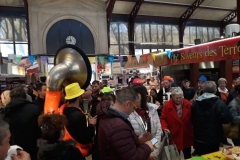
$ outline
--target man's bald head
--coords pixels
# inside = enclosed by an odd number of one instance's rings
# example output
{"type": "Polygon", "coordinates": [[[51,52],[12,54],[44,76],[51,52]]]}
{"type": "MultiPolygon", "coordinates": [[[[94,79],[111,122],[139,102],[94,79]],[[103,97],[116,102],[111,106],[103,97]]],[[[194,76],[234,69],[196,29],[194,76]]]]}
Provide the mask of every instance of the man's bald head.
{"type": "Polygon", "coordinates": [[[9,93],[10,95],[10,90],[5,90],[1,95],[1,99],[4,106],[6,106],[10,101],[10,97],[9,93]]]}

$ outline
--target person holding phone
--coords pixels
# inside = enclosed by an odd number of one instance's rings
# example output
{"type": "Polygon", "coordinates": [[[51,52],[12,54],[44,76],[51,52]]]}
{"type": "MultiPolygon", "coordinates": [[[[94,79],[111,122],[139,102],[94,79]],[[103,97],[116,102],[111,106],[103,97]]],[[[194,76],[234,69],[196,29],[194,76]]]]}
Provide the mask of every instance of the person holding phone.
{"type": "Polygon", "coordinates": [[[101,159],[117,160],[147,160],[154,149],[152,142],[148,141],[141,143],[141,139],[148,139],[149,135],[144,134],[138,137],[134,132],[131,124],[128,120],[129,115],[133,112],[137,105],[139,98],[137,94],[133,89],[127,87],[120,90],[117,94],[115,103],[109,107],[107,106],[97,107],[97,114],[100,120],[99,122],[98,137],[98,146],[100,154],[101,159]]]}
{"type": "Polygon", "coordinates": [[[133,85],[131,88],[137,92],[139,99],[138,108],[136,109],[130,114],[128,119],[132,125],[133,129],[137,136],[139,136],[145,133],[152,134],[152,138],[153,136],[154,138],[152,142],[154,146],[155,145],[156,148],[154,150],[151,154],[149,158],[150,159],[152,160],[157,159],[158,156],[160,151],[159,150],[159,146],[161,141],[161,137],[162,131],[160,122],[157,110],[158,106],[154,104],[150,103],[147,103],[147,96],[145,93],[145,87],[142,85],[133,85]]]}
{"type": "Polygon", "coordinates": [[[170,134],[179,151],[183,151],[184,157],[186,159],[191,158],[191,147],[193,144],[193,128],[191,120],[191,103],[187,100],[183,98],[183,92],[181,88],[179,87],[172,87],[171,91],[172,95],[172,97],[165,105],[162,111],[162,114],[160,119],[161,123],[162,129],[170,134]]]}

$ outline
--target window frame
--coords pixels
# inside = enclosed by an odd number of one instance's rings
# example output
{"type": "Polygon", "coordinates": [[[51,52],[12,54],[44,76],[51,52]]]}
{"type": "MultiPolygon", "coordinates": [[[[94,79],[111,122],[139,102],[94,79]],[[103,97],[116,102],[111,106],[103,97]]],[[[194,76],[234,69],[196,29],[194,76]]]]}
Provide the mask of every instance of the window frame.
{"type": "MultiPolygon", "coordinates": [[[[29,45],[29,40],[27,35],[28,35],[27,25],[26,18],[25,16],[21,16],[7,15],[1,15],[0,13],[0,17],[7,18],[11,19],[10,20],[11,27],[12,33],[12,39],[11,41],[13,42],[3,42],[1,41],[5,41],[0,38],[0,45],[3,44],[12,44],[13,46],[13,54],[17,55],[16,54],[16,45],[19,44],[27,44],[28,47],[29,45]],[[14,23],[14,19],[24,19],[25,21],[25,25],[24,25],[26,28],[27,33],[26,38],[27,41],[21,41],[23,42],[17,41],[16,42],[15,32],[16,34],[15,30],[16,31],[14,23]]],[[[27,55],[29,55],[29,51],[27,48],[27,55]]],[[[7,56],[2,56],[5,57],[7,56]]],[[[22,56],[25,57],[27,56],[22,56]]]]}

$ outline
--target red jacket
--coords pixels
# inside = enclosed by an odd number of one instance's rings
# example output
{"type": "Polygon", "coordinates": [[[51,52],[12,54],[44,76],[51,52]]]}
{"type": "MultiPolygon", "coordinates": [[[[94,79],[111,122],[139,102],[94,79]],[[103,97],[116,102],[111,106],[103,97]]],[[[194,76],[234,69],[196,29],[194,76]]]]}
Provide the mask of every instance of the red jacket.
{"type": "Polygon", "coordinates": [[[173,99],[171,98],[165,105],[162,111],[161,117],[160,119],[161,125],[163,130],[167,129],[169,130],[174,142],[179,150],[183,150],[184,149],[192,146],[193,144],[193,128],[191,120],[191,105],[189,101],[185,99],[183,101],[182,113],[182,117],[180,118],[177,113],[175,108],[174,105],[173,99]]]}

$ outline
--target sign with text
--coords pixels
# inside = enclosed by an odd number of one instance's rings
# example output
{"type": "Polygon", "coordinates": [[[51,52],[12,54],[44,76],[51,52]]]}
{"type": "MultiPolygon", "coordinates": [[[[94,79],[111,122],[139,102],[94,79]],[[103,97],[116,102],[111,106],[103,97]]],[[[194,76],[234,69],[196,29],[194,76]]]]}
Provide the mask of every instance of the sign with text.
{"type": "Polygon", "coordinates": [[[240,47],[240,36],[221,40],[207,43],[194,46],[171,51],[171,54],[168,60],[168,65],[174,65],[185,64],[196,63],[212,61],[220,61],[228,59],[239,59],[240,47]]]}
{"type": "Polygon", "coordinates": [[[112,65],[112,74],[122,74],[122,70],[121,63],[119,62],[113,62],[112,65]]]}

